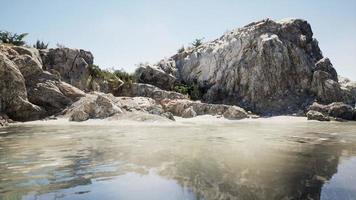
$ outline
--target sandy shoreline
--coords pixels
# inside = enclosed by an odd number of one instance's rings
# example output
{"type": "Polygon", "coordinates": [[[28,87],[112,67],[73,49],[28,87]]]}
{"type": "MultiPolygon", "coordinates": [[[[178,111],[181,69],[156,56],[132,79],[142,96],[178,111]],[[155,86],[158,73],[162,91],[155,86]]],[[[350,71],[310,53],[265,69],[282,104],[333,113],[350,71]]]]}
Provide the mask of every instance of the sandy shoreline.
{"type": "MultiPolygon", "coordinates": [[[[41,120],[26,122],[19,122],[8,125],[11,126],[34,125],[41,125],[45,126],[50,125],[69,125],[71,126],[80,125],[78,126],[87,125],[110,126],[123,125],[127,126],[132,125],[138,126],[141,125],[164,126],[190,125],[198,124],[202,125],[206,124],[211,125],[212,123],[217,124],[226,124],[249,123],[253,122],[260,123],[288,123],[311,122],[317,122],[315,121],[308,121],[306,117],[286,116],[277,116],[273,117],[259,118],[255,119],[249,118],[238,120],[229,120],[225,118],[221,117],[214,116],[208,115],[204,115],[191,118],[187,118],[175,117],[176,121],[160,120],[153,120],[141,121],[126,119],[122,119],[117,120],[113,119],[92,119],[82,122],[74,122],[70,121],[66,118],[59,118],[51,120],[41,120]]],[[[332,122],[325,122],[328,123],[334,123],[332,122]]]]}

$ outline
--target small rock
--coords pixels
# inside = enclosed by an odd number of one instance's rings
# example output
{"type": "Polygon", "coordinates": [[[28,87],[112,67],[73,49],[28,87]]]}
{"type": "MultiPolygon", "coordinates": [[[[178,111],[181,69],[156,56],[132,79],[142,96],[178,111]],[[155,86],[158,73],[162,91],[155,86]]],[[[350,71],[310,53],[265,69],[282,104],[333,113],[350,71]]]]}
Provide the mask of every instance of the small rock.
{"type": "Polygon", "coordinates": [[[228,119],[240,119],[247,118],[248,116],[248,115],[243,109],[236,106],[232,106],[228,108],[227,111],[224,112],[223,116],[228,119]]]}
{"type": "Polygon", "coordinates": [[[306,115],[307,115],[308,120],[312,120],[325,121],[330,121],[329,117],[320,112],[313,110],[309,110],[311,111],[308,111],[306,115]]]}
{"type": "Polygon", "coordinates": [[[84,121],[88,120],[90,116],[88,116],[90,115],[82,110],[78,110],[78,111],[73,112],[69,119],[71,121],[81,122],[84,121]]]}
{"type": "Polygon", "coordinates": [[[190,107],[184,110],[182,114],[182,117],[185,118],[189,118],[196,117],[197,115],[197,114],[194,110],[192,106],[190,106],[190,107]]]}

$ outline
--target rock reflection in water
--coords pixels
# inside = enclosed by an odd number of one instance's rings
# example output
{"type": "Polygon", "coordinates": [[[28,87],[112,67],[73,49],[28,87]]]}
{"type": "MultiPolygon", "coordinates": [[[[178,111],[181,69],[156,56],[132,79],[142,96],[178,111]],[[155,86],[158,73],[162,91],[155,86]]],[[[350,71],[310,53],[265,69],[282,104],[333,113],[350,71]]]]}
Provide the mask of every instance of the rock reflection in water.
{"type": "MultiPolygon", "coordinates": [[[[101,197],[108,199],[252,199],[325,199],[335,194],[335,187],[328,183],[330,178],[344,172],[337,171],[339,163],[345,158],[355,156],[356,135],[351,131],[356,129],[356,124],[295,122],[291,124],[254,122],[246,122],[210,124],[191,123],[165,126],[139,125],[103,125],[97,126],[83,125],[24,125],[2,129],[0,136],[0,199],[97,199],[101,197]]],[[[339,199],[347,199],[354,194],[355,190],[345,189],[343,193],[337,192],[339,199]]],[[[356,185],[356,178],[351,178],[347,183],[356,185]]],[[[348,170],[343,176],[356,177],[348,170]]],[[[339,178],[338,182],[342,188],[343,180],[339,178]]],[[[354,162],[351,167],[356,167],[354,162]]]]}

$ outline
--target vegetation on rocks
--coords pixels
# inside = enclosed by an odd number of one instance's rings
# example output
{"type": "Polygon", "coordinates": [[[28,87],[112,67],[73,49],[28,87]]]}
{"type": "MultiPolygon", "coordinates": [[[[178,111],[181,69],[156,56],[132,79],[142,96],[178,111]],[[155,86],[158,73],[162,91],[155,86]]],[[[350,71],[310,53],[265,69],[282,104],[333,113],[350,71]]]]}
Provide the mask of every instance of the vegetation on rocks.
{"type": "Polygon", "coordinates": [[[185,51],[185,47],[183,46],[180,48],[179,48],[177,52],[179,53],[183,53],[185,51]]]}
{"type": "Polygon", "coordinates": [[[18,46],[22,46],[26,44],[26,43],[23,39],[29,34],[27,33],[20,33],[22,34],[13,33],[6,31],[0,31],[0,40],[2,43],[9,44],[17,45],[18,46]]]}
{"type": "Polygon", "coordinates": [[[132,83],[136,82],[135,79],[134,75],[125,71],[123,70],[125,69],[119,69],[121,70],[116,70],[113,72],[114,74],[115,75],[125,83],[132,83]]]}
{"type": "Polygon", "coordinates": [[[121,80],[120,82],[119,76],[118,78],[114,72],[107,71],[109,70],[104,70],[100,69],[100,67],[94,64],[92,64],[88,66],[89,70],[89,73],[92,78],[95,78],[102,79],[109,82],[109,83],[113,85],[117,85],[120,84],[121,80]]]}
{"type": "Polygon", "coordinates": [[[201,99],[204,93],[203,92],[199,87],[197,84],[189,84],[191,85],[185,84],[180,83],[175,85],[174,85],[172,89],[174,91],[185,95],[189,95],[190,98],[194,100],[198,100],[201,99]]]}
{"type": "Polygon", "coordinates": [[[203,43],[204,38],[202,38],[198,39],[200,38],[196,39],[195,40],[192,44],[192,46],[196,48],[202,45],[203,43]]]}
{"type": "Polygon", "coordinates": [[[38,40],[37,40],[35,44],[33,46],[34,48],[39,49],[47,49],[49,44],[50,43],[46,43],[42,41],[38,40]]]}

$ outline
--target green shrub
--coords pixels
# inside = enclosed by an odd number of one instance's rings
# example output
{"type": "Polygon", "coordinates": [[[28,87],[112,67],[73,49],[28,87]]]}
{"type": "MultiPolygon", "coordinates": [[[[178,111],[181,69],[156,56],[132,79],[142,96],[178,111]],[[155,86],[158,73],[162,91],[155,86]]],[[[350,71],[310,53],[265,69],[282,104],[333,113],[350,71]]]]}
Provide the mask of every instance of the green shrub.
{"type": "Polygon", "coordinates": [[[202,90],[200,88],[197,84],[193,84],[190,89],[189,94],[190,98],[194,100],[198,100],[202,98],[203,94],[202,90]]]}
{"type": "Polygon", "coordinates": [[[135,80],[134,75],[124,71],[124,69],[119,69],[121,70],[116,70],[115,69],[114,74],[124,82],[127,83],[131,83],[135,82],[135,80]]]}
{"type": "Polygon", "coordinates": [[[200,38],[202,39],[195,39],[195,40],[192,44],[192,46],[196,48],[202,45],[203,43],[204,38],[200,38]]]}
{"type": "Polygon", "coordinates": [[[93,64],[88,66],[90,76],[92,76],[94,78],[100,78],[101,76],[101,68],[100,70],[99,66],[93,64]]]}
{"type": "Polygon", "coordinates": [[[179,53],[183,53],[185,51],[185,47],[183,45],[180,49],[179,48],[177,52],[179,53]]]}
{"type": "Polygon", "coordinates": [[[179,93],[183,94],[187,95],[185,94],[189,94],[189,91],[190,87],[188,85],[181,84],[173,86],[173,89],[172,90],[179,93]]]}
{"type": "Polygon", "coordinates": [[[33,46],[34,48],[39,49],[47,49],[49,44],[50,43],[44,43],[43,41],[37,40],[35,44],[33,46]]]}
{"type": "Polygon", "coordinates": [[[185,84],[178,84],[174,86],[173,86],[172,90],[179,93],[186,95],[190,95],[188,96],[193,100],[200,100],[202,97],[204,93],[202,89],[197,85],[199,84],[194,83],[189,85],[185,84]]]}
{"type": "Polygon", "coordinates": [[[0,31],[0,41],[3,43],[11,44],[19,46],[21,46],[25,45],[25,41],[22,40],[28,35],[28,33],[24,33],[20,34],[13,33],[6,31],[0,31]]]}

